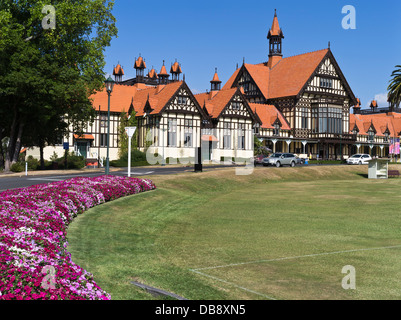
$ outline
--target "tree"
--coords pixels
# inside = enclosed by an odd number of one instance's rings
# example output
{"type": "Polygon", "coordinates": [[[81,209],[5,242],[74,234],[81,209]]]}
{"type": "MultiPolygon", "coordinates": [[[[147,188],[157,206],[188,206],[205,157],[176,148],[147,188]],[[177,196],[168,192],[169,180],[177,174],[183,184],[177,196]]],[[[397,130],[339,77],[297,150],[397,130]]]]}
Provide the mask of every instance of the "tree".
{"type": "MultiPolygon", "coordinates": [[[[121,158],[126,154],[128,153],[128,137],[125,130],[126,127],[138,127],[136,116],[136,112],[133,110],[128,120],[128,114],[124,110],[120,115],[120,121],[118,133],[119,135],[119,158],[121,158]]],[[[136,149],[138,145],[137,144],[137,132],[139,131],[136,131],[131,140],[131,146],[132,150],[136,149]]]]}
{"type": "Polygon", "coordinates": [[[397,65],[391,76],[392,78],[388,87],[388,101],[393,105],[398,107],[401,103],[401,65],[397,65]]]}
{"type": "Polygon", "coordinates": [[[93,121],[95,113],[89,98],[95,91],[102,89],[104,82],[104,51],[117,32],[115,25],[115,19],[111,13],[114,0],[54,0],[50,1],[32,0],[1,0],[0,5],[0,133],[0,138],[9,137],[9,142],[4,154],[4,170],[8,171],[12,163],[16,162],[22,145],[43,147],[47,144],[54,144],[59,137],[66,134],[70,129],[79,134],[88,122],[93,121]],[[42,25],[45,15],[41,10],[50,3],[54,6],[56,15],[56,28],[46,30],[42,25]]]}

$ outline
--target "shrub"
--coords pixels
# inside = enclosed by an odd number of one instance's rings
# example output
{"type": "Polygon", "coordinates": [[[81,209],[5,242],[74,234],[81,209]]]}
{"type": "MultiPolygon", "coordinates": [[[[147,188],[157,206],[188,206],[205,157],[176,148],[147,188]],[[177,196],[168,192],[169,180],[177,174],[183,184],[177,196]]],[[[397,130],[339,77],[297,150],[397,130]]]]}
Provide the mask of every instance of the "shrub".
{"type": "Polygon", "coordinates": [[[14,172],[21,172],[25,170],[25,167],[23,163],[19,162],[12,164],[10,168],[11,171],[14,172]]]}
{"type": "Polygon", "coordinates": [[[28,169],[31,170],[37,170],[40,164],[38,159],[34,158],[33,157],[31,154],[30,157],[29,155],[27,159],[28,165],[28,169]]]}
{"type": "MultiPolygon", "coordinates": [[[[82,156],[78,156],[72,153],[69,153],[67,157],[67,169],[81,169],[85,167],[85,158],[82,156]]],[[[63,157],[57,159],[58,167],[60,169],[66,169],[65,166],[65,158],[63,157]]]]}
{"type": "MultiPolygon", "coordinates": [[[[139,165],[149,165],[149,164],[146,159],[146,153],[140,151],[136,149],[135,149],[131,151],[131,164],[132,166],[139,165]]],[[[126,167],[128,163],[128,153],[125,153],[117,160],[110,161],[110,166],[119,167],[126,167]]]]}

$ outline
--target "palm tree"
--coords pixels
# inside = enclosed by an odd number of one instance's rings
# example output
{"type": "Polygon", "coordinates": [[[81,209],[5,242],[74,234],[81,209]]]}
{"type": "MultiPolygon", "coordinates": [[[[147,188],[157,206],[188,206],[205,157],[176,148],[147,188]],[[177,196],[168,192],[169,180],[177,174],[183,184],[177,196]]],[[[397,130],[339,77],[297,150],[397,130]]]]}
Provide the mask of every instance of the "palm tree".
{"type": "Polygon", "coordinates": [[[400,105],[401,101],[401,65],[397,65],[391,76],[392,78],[388,87],[388,102],[394,106],[398,107],[400,105]]]}

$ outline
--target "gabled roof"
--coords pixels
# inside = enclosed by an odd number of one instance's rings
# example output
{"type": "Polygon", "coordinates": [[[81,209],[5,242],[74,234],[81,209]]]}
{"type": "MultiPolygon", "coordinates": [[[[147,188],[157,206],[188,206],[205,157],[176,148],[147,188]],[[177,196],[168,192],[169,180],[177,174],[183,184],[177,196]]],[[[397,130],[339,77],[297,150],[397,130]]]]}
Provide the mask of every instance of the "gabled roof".
{"type": "Polygon", "coordinates": [[[238,71],[237,69],[224,86],[223,89],[232,87],[235,83],[241,71],[246,70],[257,86],[266,100],[285,97],[296,96],[300,93],[308,82],[315,71],[319,66],[325,57],[330,52],[329,48],[321,50],[294,56],[281,59],[271,70],[267,65],[267,63],[255,64],[248,64],[244,63],[242,67],[238,71]]]}
{"type": "Polygon", "coordinates": [[[254,119],[254,115],[247,102],[239,88],[234,87],[229,89],[217,91],[213,91],[199,94],[196,94],[195,97],[198,102],[201,106],[206,108],[207,113],[213,118],[218,118],[223,112],[237,93],[243,97],[243,102],[248,109],[250,116],[254,119]]]}
{"type": "Polygon", "coordinates": [[[137,91],[133,100],[133,106],[136,112],[136,116],[143,116],[146,104],[149,104],[152,110],[151,114],[156,114],[160,113],[170,100],[172,99],[183,83],[182,81],[178,81],[168,84],[164,85],[160,85],[137,91]]]}
{"type": "Polygon", "coordinates": [[[303,54],[282,59],[271,69],[269,83],[268,99],[292,96],[297,96],[301,91],[313,74],[329,51],[329,49],[324,49],[322,50],[303,54]]]}
{"type": "Polygon", "coordinates": [[[282,114],[275,106],[271,105],[264,104],[248,103],[251,108],[257,115],[262,122],[261,128],[272,129],[274,129],[274,123],[278,120],[281,124],[281,130],[291,130],[290,126],[283,115],[282,114]]]}
{"type": "MultiPolygon", "coordinates": [[[[113,92],[111,93],[110,112],[116,112],[120,113],[124,111],[128,113],[132,100],[136,93],[137,89],[136,87],[132,86],[123,85],[116,83],[113,88],[113,92]]],[[[93,101],[92,105],[97,112],[99,110],[103,112],[108,112],[108,95],[105,88],[101,91],[97,92],[90,97],[93,101]]]]}
{"type": "Polygon", "coordinates": [[[398,137],[401,132],[401,115],[397,114],[389,114],[381,113],[379,114],[350,114],[350,133],[352,133],[353,127],[357,126],[360,135],[367,135],[369,130],[372,127],[375,131],[376,136],[384,136],[387,131],[391,137],[398,137]]]}

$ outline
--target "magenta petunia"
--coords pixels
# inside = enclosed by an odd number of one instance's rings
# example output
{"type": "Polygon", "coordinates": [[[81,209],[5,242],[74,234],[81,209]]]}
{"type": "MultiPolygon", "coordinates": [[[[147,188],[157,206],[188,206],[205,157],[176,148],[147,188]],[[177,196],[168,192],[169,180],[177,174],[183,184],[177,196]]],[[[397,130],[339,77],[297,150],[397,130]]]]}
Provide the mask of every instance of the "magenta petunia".
{"type": "Polygon", "coordinates": [[[66,250],[68,246],[66,239],[68,225],[78,215],[92,207],[117,198],[137,193],[151,190],[156,188],[152,181],[145,179],[112,176],[108,175],[92,178],[79,177],[62,181],[36,185],[29,187],[5,191],[0,193],[0,299],[7,300],[68,300],[82,300],[87,299],[108,300],[112,297],[97,285],[93,279],[93,275],[71,261],[71,254],[66,250]]]}

